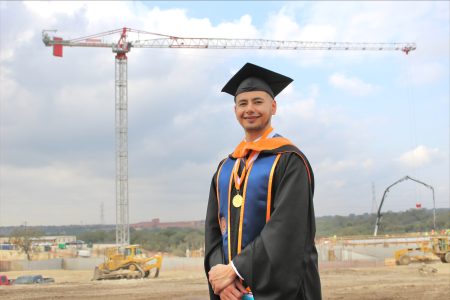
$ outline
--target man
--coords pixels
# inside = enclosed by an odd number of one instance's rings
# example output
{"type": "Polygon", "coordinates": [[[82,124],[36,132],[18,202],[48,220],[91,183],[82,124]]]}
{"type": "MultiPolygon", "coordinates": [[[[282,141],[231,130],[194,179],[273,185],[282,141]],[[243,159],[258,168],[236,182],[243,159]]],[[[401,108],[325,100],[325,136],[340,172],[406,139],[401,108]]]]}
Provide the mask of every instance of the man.
{"type": "Polygon", "coordinates": [[[271,126],[271,117],[276,114],[277,104],[274,97],[293,81],[292,79],[261,67],[247,63],[221,90],[234,96],[236,118],[244,130],[245,138],[230,155],[221,162],[212,180],[205,224],[205,270],[209,281],[210,299],[245,299],[270,300],[304,299],[321,300],[321,292],[317,261],[317,253],[314,242],[315,230],[315,222],[313,205],[314,179],[308,160],[290,141],[275,133],[271,126]]]}

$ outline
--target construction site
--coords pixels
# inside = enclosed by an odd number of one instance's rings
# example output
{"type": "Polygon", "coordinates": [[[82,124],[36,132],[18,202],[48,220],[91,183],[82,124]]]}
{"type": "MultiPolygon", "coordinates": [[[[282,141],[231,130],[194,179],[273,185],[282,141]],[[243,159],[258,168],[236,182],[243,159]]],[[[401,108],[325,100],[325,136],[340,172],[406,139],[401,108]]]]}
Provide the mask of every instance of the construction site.
{"type": "MultiPolygon", "coordinates": [[[[45,29],[40,32],[41,47],[50,48],[55,59],[62,59],[64,51],[78,51],[82,48],[93,50],[100,48],[109,50],[110,64],[114,66],[114,74],[110,74],[115,99],[109,99],[114,107],[114,124],[110,126],[114,134],[114,160],[110,162],[115,173],[111,177],[114,182],[113,199],[107,200],[113,209],[114,220],[105,227],[103,195],[93,199],[101,199],[101,221],[95,231],[99,237],[86,242],[79,236],[60,228],[61,235],[34,231],[26,223],[0,231],[0,299],[16,300],[23,299],[62,299],[67,300],[90,299],[155,299],[194,300],[209,299],[208,283],[204,269],[205,241],[198,242],[198,233],[204,234],[206,220],[162,222],[149,211],[159,204],[167,204],[167,211],[178,213],[189,206],[177,206],[178,202],[168,203],[180,193],[177,189],[168,191],[158,187],[148,195],[148,189],[137,190],[136,194],[146,194],[141,203],[149,202],[145,209],[129,200],[129,93],[128,59],[132,57],[134,49],[144,52],[156,49],[175,51],[179,49],[224,51],[228,50],[241,51],[294,52],[303,51],[375,53],[395,52],[403,57],[414,55],[418,47],[415,42],[326,42],[240,38],[200,38],[176,36],[123,27],[116,29],[74,38],[64,38],[54,29],[45,29]],[[177,246],[159,244],[151,249],[146,246],[156,241],[147,239],[149,233],[173,229],[171,236],[179,236],[191,230],[196,232],[177,246]],[[130,216],[130,202],[137,212],[147,210],[144,218],[130,216]]],[[[436,194],[448,193],[448,187],[438,187],[415,177],[419,172],[415,166],[413,177],[391,174],[381,182],[389,181],[380,200],[376,199],[374,185],[372,181],[372,213],[365,219],[370,229],[361,234],[336,234],[331,221],[326,234],[316,235],[316,243],[323,300],[373,300],[448,299],[450,287],[450,232],[446,218],[450,213],[446,206],[438,221],[436,215],[436,194]],[[390,203],[389,193],[405,182],[412,183],[421,192],[422,203],[417,199],[414,210],[430,213],[425,222],[418,217],[408,229],[385,231],[386,202],[390,203]],[[424,229],[420,232],[414,232],[413,225],[424,229]]],[[[324,175],[327,166],[331,170],[349,167],[353,176],[375,164],[371,159],[360,160],[356,163],[339,160],[330,167],[328,155],[323,153],[317,168],[324,175]]],[[[353,206],[339,201],[344,194],[338,189],[345,184],[331,177],[341,175],[330,173],[328,180],[337,190],[325,195],[339,195],[336,199],[328,197],[331,210],[345,206],[352,212],[353,206]]],[[[152,183],[150,190],[168,178],[159,164],[153,176],[143,175],[140,187],[152,183]],[[148,179],[158,178],[155,183],[148,179]]],[[[76,200],[71,205],[82,207],[90,200],[77,190],[76,200]]],[[[418,148],[414,123],[410,127],[414,147],[418,148]]],[[[380,86],[367,84],[361,94],[369,90],[381,90],[380,86]]],[[[366,196],[356,193],[351,201],[367,201],[366,196]]],[[[187,192],[186,200],[199,198],[197,194],[187,192]]],[[[159,148],[150,143],[147,149],[157,152],[159,148]]],[[[396,163],[405,157],[397,155],[390,163],[396,163]]],[[[59,75],[65,72],[61,64],[56,66],[59,75]]],[[[412,103],[410,109],[411,119],[416,122],[412,103]]],[[[66,210],[62,205],[61,216],[76,210],[66,210]]],[[[442,153],[433,148],[430,152],[437,157],[442,153]]],[[[332,79],[343,79],[335,74],[328,81],[332,85],[332,79]]],[[[420,159],[413,157],[414,167],[420,159]]],[[[348,86],[362,83],[354,80],[348,86]]],[[[399,205],[396,209],[402,210],[407,207],[399,205]]],[[[349,228],[356,225],[347,221],[349,228]]],[[[41,189],[52,189],[43,185],[41,189]]],[[[161,149],[167,146],[162,142],[161,149]]]]}
{"type": "MultiPolygon", "coordinates": [[[[406,236],[341,238],[321,239],[317,241],[319,256],[319,265],[324,299],[444,299],[448,294],[450,271],[450,265],[446,260],[450,255],[448,244],[449,236],[427,236],[410,235],[406,236]]],[[[124,277],[113,280],[94,280],[94,269],[105,261],[105,252],[94,245],[88,258],[83,252],[84,248],[77,247],[50,251],[45,255],[35,255],[31,261],[26,260],[22,252],[14,250],[0,250],[0,274],[4,274],[13,279],[19,276],[39,274],[54,279],[54,283],[0,286],[0,299],[89,299],[93,298],[102,299],[138,299],[206,299],[208,294],[205,275],[203,269],[203,257],[176,257],[166,254],[162,255],[162,264],[150,270],[149,276],[136,278],[124,277]],[[159,274],[154,274],[157,269],[159,274]]],[[[147,253],[149,257],[155,254],[147,253]]]]}

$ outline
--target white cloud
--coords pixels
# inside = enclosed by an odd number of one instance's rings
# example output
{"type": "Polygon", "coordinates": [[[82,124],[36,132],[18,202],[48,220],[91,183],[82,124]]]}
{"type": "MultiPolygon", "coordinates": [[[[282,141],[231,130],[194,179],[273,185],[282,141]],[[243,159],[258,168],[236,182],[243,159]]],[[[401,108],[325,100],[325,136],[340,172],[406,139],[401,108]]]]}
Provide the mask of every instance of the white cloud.
{"type": "Polygon", "coordinates": [[[350,170],[355,168],[358,164],[358,162],[354,160],[339,160],[335,161],[330,158],[327,158],[321,162],[318,166],[318,170],[319,168],[321,173],[328,174],[332,172],[341,172],[350,170]]]}
{"type": "Polygon", "coordinates": [[[283,119],[285,118],[294,120],[299,118],[305,120],[309,120],[313,119],[316,115],[316,102],[314,98],[306,98],[308,99],[301,100],[285,103],[284,104],[282,100],[277,102],[278,107],[277,108],[277,115],[280,115],[283,119]]]}
{"type": "Polygon", "coordinates": [[[365,82],[358,78],[354,77],[349,77],[343,74],[335,73],[329,77],[329,82],[333,87],[344,90],[354,95],[361,96],[369,94],[376,90],[377,88],[376,86],[365,82]]]}
{"type": "Polygon", "coordinates": [[[42,18],[49,18],[59,14],[69,15],[73,15],[76,11],[82,8],[86,8],[89,2],[90,1],[25,1],[24,4],[27,8],[36,15],[42,18]]]}
{"type": "Polygon", "coordinates": [[[407,84],[412,85],[424,85],[432,83],[436,83],[442,80],[448,76],[448,68],[436,62],[422,62],[424,63],[419,63],[412,65],[408,67],[407,74],[402,74],[401,81],[407,84]]]}
{"type": "Polygon", "coordinates": [[[364,159],[356,158],[346,158],[337,160],[327,157],[318,164],[317,165],[317,171],[323,174],[327,174],[326,177],[331,178],[335,176],[330,174],[338,173],[342,174],[346,172],[357,172],[362,170],[366,171],[370,171],[373,169],[374,163],[373,159],[369,158],[364,159]]]}
{"type": "MultiPolygon", "coordinates": [[[[0,52],[0,63],[6,62],[12,60],[14,56],[14,48],[18,48],[27,43],[30,43],[33,37],[34,37],[36,33],[33,29],[29,29],[24,31],[19,35],[15,36],[12,40],[9,41],[7,45],[1,45],[0,52]]],[[[4,38],[2,38],[3,42],[4,38]]]]}
{"type": "MultiPolygon", "coordinates": [[[[247,13],[233,14],[212,11],[199,15],[188,1],[163,5],[170,8],[157,8],[153,2],[27,2],[1,1],[0,5],[2,22],[0,38],[1,162],[1,201],[7,197],[15,202],[1,203],[0,225],[19,224],[21,211],[28,209],[34,213],[23,217],[41,224],[73,222],[85,217],[85,222],[97,222],[99,218],[99,200],[104,200],[114,220],[114,55],[109,49],[66,48],[64,59],[56,59],[40,40],[40,29],[57,29],[62,38],[73,38],[125,27],[172,35],[200,37],[262,38],[297,40],[346,41],[416,41],[419,49],[407,56],[393,52],[283,51],[132,49],[129,58],[129,142],[130,204],[131,219],[140,221],[150,216],[176,220],[202,218],[211,176],[219,160],[229,153],[242,137],[242,131],[233,114],[231,100],[219,92],[228,77],[227,70],[237,70],[246,61],[270,65],[296,79],[280,96],[274,123],[276,130],[298,144],[311,160],[317,181],[317,214],[359,212],[370,207],[370,182],[374,173],[384,178],[393,172],[392,161],[383,171],[379,164],[386,155],[371,138],[386,134],[374,125],[384,112],[368,101],[361,103],[336,101],[337,98],[367,95],[376,91],[380,99],[400,98],[388,84],[400,82],[384,71],[387,64],[401,73],[410,66],[414,84],[425,85],[448,77],[448,3],[374,3],[289,2],[264,10],[262,3],[247,13]],[[58,220],[52,211],[56,206],[65,215],[58,220]],[[366,207],[360,197],[369,194],[366,207]],[[348,92],[337,93],[329,84],[348,92]],[[49,198],[71,200],[48,202],[49,198]],[[373,77],[380,87],[370,84],[373,77]],[[397,56],[408,59],[405,64],[397,56]],[[365,74],[355,78],[348,75],[365,74]]],[[[448,114],[436,116],[426,125],[442,154],[447,150],[448,134],[442,142],[443,124],[448,125],[448,114]]],[[[428,107],[448,107],[448,87],[424,90],[422,86],[413,91],[426,97],[428,107]]],[[[442,187],[436,199],[448,199],[448,158],[446,166],[433,164],[430,177],[442,187]]],[[[434,149],[425,148],[431,161],[437,156],[434,149]]],[[[417,126],[425,119],[417,118],[417,126]]],[[[400,101],[392,101],[393,108],[400,101]]]]}
{"type": "Polygon", "coordinates": [[[260,33],[258,29],[253,25],[251,15],[243,15],[238,20],[231,22],[224,22],[218,25],[215,31],[209,34],[216,34],[211,37],[217,37],[240,38],[260,38],[260,33]]]}
{"type": "Polygon", "coordinates": [[[421,167],[426,165],[433,161],[440,153],[439,149],[435,148],[429,148],[423,145],[419,145],[419,146],[412,150],[406,152],[400,156],[397,160],[402,164],[408,167],[421,167]]]}
{"type": "Polygon", "coordinates": [[[305,24],[301,24],[295,19],[295,15],[285,9],[281,9],[278,13],[270,15],[267,25],[266,31],[265,33],[267,38],[281,40],[318,41],[331,41],[335,39],[336,33],[336,28],[330,24],[322,23],[323,22],[305,24]]]}
{"type": "MultiPolygon", "coordinates": [[[[3,66],[0,66],[1,73],[0,77],[1,83],[1,103],[3,111],[10,111],[15,113],[13,114],[6,114],[2,116],[2,125],[8,128],[11,126],[22,126],[24,123],[29,124],[29,122],[36,119],[38,114],[41,109],[36,101],[30,101],[33,97],[33,93],[30,91],[24,88],[10,77],[11,71],[3,66]]],[[[39,97],[35,97],[35,99],[39,97]]]]}
{"type": "MultiPolygon", "coordinates": [[[[319,23],[303,24],[295,19],[295,14],[288,9],[282,9],[276,13],[271,14],[266,24],[263,32],[264,38],[276,40],[297,41],[334,41],[336,36],[336,27],[331,24],[325,23],[319,23]]],[[[280,57],[280,56],[293,59],[293,62],[302,65],[315,65],[321,63],[326,55],[327,51],[308,51],[308,59],[304,59],[298,60],[299,53],[295,51],[284,51],[282,52],[277,52],[267,53],[268,56],[280,57]]]]}
{"type": "Polygon", "coordinates": [[[70,164],[62,163],[53,163],[42,167],[33,167],[1,166],[2,181],[1,196],[3,213],[2,214],[2,225],[15,224],[26,220],[30,225],[39,224],[66,224],[70,222],[77,224],[80,220],[85,223],[95,223],[100,221],[99,213],[100,203],[104,201],[110,212],[107,222],[114,223],[113,202],[109,200],[114,198],[114,183],[113,178],[104,178],[93,176],[91,166],[86,166],[75,163],[70,164]],[[75,220],[72,216],[77,216],[75,220]]]}
{"type": "Polygon", "coordinates": [[[230,105],[214,105],[206,104],[199,107],[194,107],[189,111],[179,113],[175,115],[173,119],[173,123],[177,126],[181,127],[190,126],[194,126],[200,122],[206,119],[210,119],[218,116],[222,113],[228,109],[230,109],[230,105]]]}
{"type": "Polygon", "coordinates": [[[301,32],[298,24],[293,20],[291,16],[287,16],[282,10],[279,13],[271,16],[268,23],[268,27],[266,31],[267,38],[281,40],[297,40],[301,32]]]}
{"type": "Polygon", "coordinates": [[[175,9],[161,10],[157,7],[148,11],[147,14],[140,19],[142,28],[146,28],[146,31],[159,33],[182,37],[203,37],[244,38],[258,37],[259,33],[252,23],[252,19],[250,15],[242,15],[239,19],[235,20],[221,22],[216,26],[213,25],[208,18],[189,18],[185,10],[181,9],[175,9]]]}
{"type": "Polygon", "coordinates": [[[133,188],[130,192],[130,199],[133,199],[133,205],[130,206],[130,222],[137,222],[163,216],[165,221],[173,221],[180,220],[180,216],[173,212],[178,210],[184,216],[189,215],[191,219],[203,219],[206,209],[207,201],[206,201],[212,176],[217,166],[218,161],[210,162],[195,163],[186,159],[176,168],[167,168],[164,172],[160,172],[154,175],[130,179],[130,184],[133,188]],[[176,177],[178,181],[175,187],[173,181],[176,177]],[[203,196],[200,201],[199,195],[203,196]]]}
{"type": "Polygon", "coordinates": [[[346,186],[346,181],[341,179],[336,179],[338,180],[333,180],[327,183],[330,187],[331,188],[336,189],[340,189],[346,186]]]}
{"type": "Polygon", "coordinates": [[[362,160],[362,164],[363,168],[367,169],[371,169],[374,165],[374,163],[373,159],[367,159],[363,161],[362,160]]]}

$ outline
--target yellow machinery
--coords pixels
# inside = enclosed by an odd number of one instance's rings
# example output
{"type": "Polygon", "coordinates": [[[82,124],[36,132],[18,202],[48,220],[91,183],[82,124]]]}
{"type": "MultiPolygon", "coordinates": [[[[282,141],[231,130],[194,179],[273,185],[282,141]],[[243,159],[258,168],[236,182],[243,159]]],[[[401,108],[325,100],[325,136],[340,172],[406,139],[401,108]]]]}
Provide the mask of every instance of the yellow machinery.
{"type": "Polygon", "coordinates": [[[162,262],[162,255],[156,255],[148,258],[143,251],[142,247],[139,245],[130,245],[128,246],[119,246],[107,248],[105,255],[105,262],[99,265],[95,268],[93,280],[112,279],[129,278],[127,279],[149,277],[151,273],[152,269],[156,269],[153,277],[158,277],[162,262]]]}
{"type": "Polygon", "coordinates": [[[432,243],[432,250],[435,255],[439,257],[440,257],[441,261],[445,263],[450,263],[450,237],[446,236],[444,237],[434,237],[431,239],[432,243]]]}
{"type": "Polygon", "coordinates": [[[441,237],[432,237],[429,242],[422,242],[419,247],[401,249],[394,252],[394,256],[397,264],[402,265],[408,265],[412,260],[423,261],[430,260],[433,258],[431,256],[425,254],[433,254],[440,258],[442,262],[446,263],[450,263],[450,248],[449,237],[445,236],[441,237]],[[423,255],[411,255],[415,252],[422,252],[423,255]],[[431,248],[429,245],[431,242],[431,248]]]}

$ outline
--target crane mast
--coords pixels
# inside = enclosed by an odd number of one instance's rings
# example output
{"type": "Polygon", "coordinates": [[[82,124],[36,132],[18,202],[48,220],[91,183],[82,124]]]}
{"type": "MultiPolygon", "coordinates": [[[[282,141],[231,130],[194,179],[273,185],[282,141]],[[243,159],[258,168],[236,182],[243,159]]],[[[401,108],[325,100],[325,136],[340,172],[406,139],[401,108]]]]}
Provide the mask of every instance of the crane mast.
{"type": "Polygon", "coordinates": [[[53,48],[54,56],[63,57],[63,47],[110,48],[115,55],[115,105],[116,173],[116,244],[122,245],[130,243],[129,217],[128,180],[128,123],[127,54],[131,48],[170,48],[177,49],[181,48],[194,49],[242,49],[265,50],[324,50],[375,51],[401,51],[407,54],[416,49],[415,43],[362,43],[338,42],[290,41],[285,41],[261,39],[199,38],[178,37],[128,28],[124,28],[113,30],[79,38],[67,40],[48,34],[57,30],[43,30],[42,39],[45,45],[53,48]],[[146,40],[140,37],[150,35],[159,37],[146,40]],[[119,41],[107,39],[120,34],[119,41]],[[138,36],[134,39],[130,39],[129,33],[138,36]]]}
{"type": "Polygon", "coordinates": [[[129,45],[126,40],[127,38],[126,31],[124,28],[119,41],[113,49],[113,53],[116,53],[115,60],[115,109],[116,163],[116,244],[120,245],[129,244],[130,240],[129,224],[128,177],[128,112],[127,65],[127,57],[126,55],[129,51],[129,45]]]}

